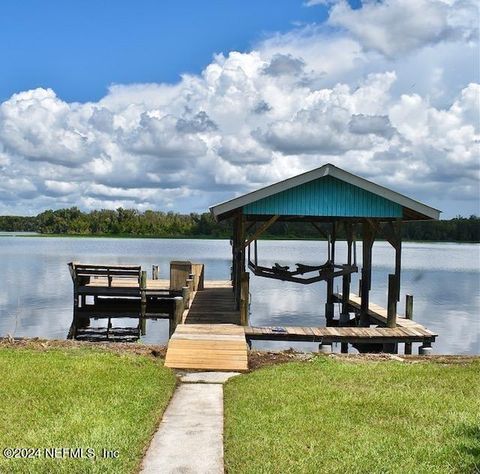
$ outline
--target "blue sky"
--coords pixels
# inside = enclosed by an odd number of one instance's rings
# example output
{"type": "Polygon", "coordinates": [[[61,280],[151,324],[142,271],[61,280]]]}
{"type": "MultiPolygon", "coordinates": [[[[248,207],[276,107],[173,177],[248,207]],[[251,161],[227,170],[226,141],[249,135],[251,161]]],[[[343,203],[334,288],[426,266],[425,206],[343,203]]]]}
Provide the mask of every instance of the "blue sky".
{"type": "Polygon", "coordinates": [[[0,7],[0,55],[3,59],[3,73],[0,82],[0,100],[5,100],[15,92],[40,87],[51,87],[65,101],[82,101],[97,100],[106,94],[108,86],[113,83],[170,82],[178,81],[182,73],[199,73],[211,60],[214,53],[249,50],[255,42],[272,32],[287,32],[294,24],[323,22],[327,15],[326,7],[308,8],[297,0],[245,0],[241,1],[215,0],[204,1],[192,0],[143,0],[136,2],[121,0],[80,1],[40,0],[2,0],[0,7]]]}
{"type": "Polygon", "coordinates": [[[214,203],[320,166],[328,162],[442,210],[444,217],[480,214],[479,164],[480,114],[478,7],[476,0],[402,0],[351,2],[345,0],[235,1],[66,1],[3,0],[0,4],[0,214],[33,214],[48,209],[77,206],[85,210],[120,207],[201,213],[214,203]]]}

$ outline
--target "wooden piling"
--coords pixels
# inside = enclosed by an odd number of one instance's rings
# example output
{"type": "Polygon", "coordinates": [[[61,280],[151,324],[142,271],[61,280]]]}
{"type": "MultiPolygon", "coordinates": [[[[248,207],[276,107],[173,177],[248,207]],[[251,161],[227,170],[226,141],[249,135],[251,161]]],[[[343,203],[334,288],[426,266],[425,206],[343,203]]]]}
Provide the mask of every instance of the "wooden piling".
{"type": "Polygon", "coordinates": [[[405,318],[411,320],[413,320],[413,295],[408,295],[407,293],[406,297],[405,308],[405,318]]]}
{"type": "Polygon", "coordinates": [[[388,274],[388,293],[387,316],[387,327],[392,328],[396,327],[397,300],[397,280],[395,274],[388,274]]]}
{"type": "Polygon", "coordinates": [[[184,310],[184,305],[182,297],[174,297],[174,304],[172,317],[169,320],[169,336],[170,338],[175,331],[178,324],[181,324],[184,310]]]}
{"type": "Polygon", "coordinates": [[[243,272],[241,278],[241,293],[240,316],[240,324],[244,326],[248,325],[249,299],[249,272],[243,272]]]}
{"type": "Polygon", "coordinates": [[[146,303],[146,298],[147,278],[147,272],[145,271],[141,271],[140,281],[140,285],[141,302],[142,304],[146,303]]]}
{"type": "MultiPolygon", "coordinates": [[[[331,321],[334,317],[334,300],[333,296],[334,292],[334,280],[333,275],[327,279],[327,300],[325,306],[325,316],[327,321],[331,321]]],[[[329,239],[328,245],[328,249],[329,259],[333,265],[335,262],[335,253],[336,231],[336,223],[332,221],[332,229],[331,240],[329,239]]]]}
{"type": "Polygon", "coordinates": [[[363,238],[362,245],[363,249],[362,268],[362,277],[361,300],[360,322],[360,326],[368,327],[370,323],[368,312],[369,310],[369,292],[371,288],[372,251],[375,238],[375,230],[371,223],[366,220],[363,224],[363,238]]]}
{"type": "Polygon", "coordinates": [[[344,316],[348,314],[348,303],[350,294],[350,290],[351,276],[350,274],[346,272],[348,265],[343,265],[343,270],[344,268],[345,273],[342,278],[342,308],[341,312],[344,316]]]}
{"type": "Polygon", "coordinates": [[[189,290],[189,300],[190,302],[193,297],[194,289],[194,279],[192,278],[188,278],[186,281],[185,286],[187,286],[189,290]]]}
{"type": "MultiPolygon", "coordinates": [[[[407,293],[405,303],[405,318],[411,320],[413,320],[413,295],[408,295],[407,293]]],[[[405,342],[405,354],[409,355],[412,354],[412,343],[407,342],[406,344],[405,342]]]]}
{"type": "Polygon", "coordinates": [[[184,303],[185,308],[188,309],[190,306],[190,290],[188,286],[186,286],[182,288],[182,296],[184,303]]]}

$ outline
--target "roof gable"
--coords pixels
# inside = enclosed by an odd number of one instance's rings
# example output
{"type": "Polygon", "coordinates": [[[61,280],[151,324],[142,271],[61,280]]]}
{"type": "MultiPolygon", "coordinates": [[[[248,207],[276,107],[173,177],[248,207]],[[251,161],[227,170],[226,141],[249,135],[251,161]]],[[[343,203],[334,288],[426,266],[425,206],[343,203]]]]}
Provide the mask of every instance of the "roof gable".
{"type": "Polygon", "coordinates": [[[255,201],[243,206],[243,214],[247,215],[320,216],[386,218],[397,218],[402,217],[403,210],[401,205],[358,187],[328,175],[255,201]]]}
{"type": "Polygon", "coordinates": [[[331,164],[327,164],[321,167],[211,207],[210,209],[214,217],[221,220],[239,208],[243,208],[243,212],[254,214],[253,210],[258,209],[263,206],[266,211],[276,209],[284,216],[296,207],[298,212],[289,215],[299,215],[339,217],[404,217],[408,215],[412,219],[438,219],[440,211],[405,196],[389,189],[347,172],[331,164]],[[284,207],[275,208],[274,202],[282,203],[284,207]],[[311,203],[302,202],[307,196],[311,198],[311,203]],[[325,193],[330,196],[325,203],[325,193]],[[359,208],[358,198],[362,204],[363,208],[359,208]],[[343,211],[339,204],[343,199],[343,211]],[[326,176],[334,179],[323,180],[326,176]],[[398,212],[399,206],[404,212],[398,212]],[[382,215],[382,213],[392,214],[396,215],[382,215]],[[355,211],[355,215],[347,214],[355,211]],[[378,215],[370,215],[373,213],[381,213],[378,215]]]}

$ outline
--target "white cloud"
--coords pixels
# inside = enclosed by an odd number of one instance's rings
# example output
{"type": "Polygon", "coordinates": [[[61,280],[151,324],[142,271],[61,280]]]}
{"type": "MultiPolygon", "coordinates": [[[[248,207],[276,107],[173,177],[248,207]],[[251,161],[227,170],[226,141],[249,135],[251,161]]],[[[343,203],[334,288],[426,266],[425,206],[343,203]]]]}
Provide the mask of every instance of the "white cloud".
{"type": "Polygon", "coordinates": [[[417,19],[397,15],[407,32],[393,43],[396,26],[386,32],[399,1],[368,3],[355,12],[342,3],[332,6],[331,23],[340,22],[351,31],[331,31],[331,26],[311,25],[265,39],[250,52],[215,56],[200,75],[186,75],[176,84],[113,85],[106,96],[96,103],[66,103],[48,88],[21,92],[0,104],[0,213],[34,213],[46,208],[78,205],[86,209],[125,207],[204,211],[210,204],[330,162],[448,211],[446,216],[476,212],[478,200],[479,160],[479,72],[470,64],[479,47],[468,34],[473,30],[467,2],[414,2],[402,2],[417,19]],[[368,33],[357,34],[348,22],[355,17],[368,33]],[[426,28],[419,20],[432,13],[432,24],[426,28]]]}
{"type": "Polygon", "coordinates": [[[365,2],[361,9],[352,9],[346,1],[339,2],[332,7],[329,20],[330,25],[343,27],[352,33],[361,43],[365,48],[376,50],[387,56],[392,57],[412,51],[425,45],[429,45],[448,40],[473,41],[478,33],[478,6],[475,1],[463,0],[391,0],[380,2],[370,0],[365,2]]]}

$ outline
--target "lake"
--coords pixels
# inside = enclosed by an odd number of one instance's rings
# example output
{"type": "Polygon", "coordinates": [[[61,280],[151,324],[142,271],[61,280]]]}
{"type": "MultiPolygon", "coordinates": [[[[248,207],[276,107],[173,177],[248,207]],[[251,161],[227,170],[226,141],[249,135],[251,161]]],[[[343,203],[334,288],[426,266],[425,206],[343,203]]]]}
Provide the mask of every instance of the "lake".
{"type": "MultiPolygon", "coordinates": [[[[2,235],[0,241],[0,335],[65,339],[72,320],[72,283],[66,264],[72,260],[89,263],[122,263],[139,264],[150,273],[153,264],[160,264],[160,278],[168,278],[170,260],[190,260],[205,264],[205,278],[210,279],[229,279],[231,248],[228,240],[81,238],[29,237],[2,235]]],[[[403,315],[405,294],[414,294],[414,319],[440,335],[433,347],[436,354],[480,354],[480,244],[403,243],[402,266],[402,289],[398,312],[403,315]]],[[[324,307],[326,292],[326,283],[303,285],[262,278],[251,275],[251,325],[272,325],[325,326],[324,307]]],[[[324,263],[327,259],[325,242],[311,241],[258,241],[259,263],[269,266],[276,262],[293,266],[298,262],[312,265],[324,263]]],[[[394,267],[394,251],[386,242],[374,243],[371,301],[385,307],[387,296],[387,279],[394,267]]],[[[147,323],[147,334],[141,339],[150,343],[165,343],[168,338],[168,320],[151,321],[147,323]]],[[[295,348],[305,350],[316,350],[317,344],[274,343],[255,341],[254,348],[295,348]]],[[[337,245],[337,262],[345,261],[346,243],[340,241],[337,245]]],[[[358,274],[352,277],[352,292],[358,288],[358,274]]],[[[334,291],[341,290],[341,279],[336,279],[334,291]]],[[[361,263],[361,245],[357,245],[358,262],[361,263]]]]}

